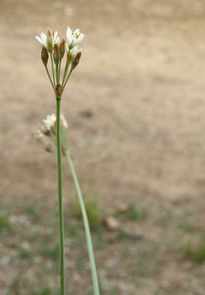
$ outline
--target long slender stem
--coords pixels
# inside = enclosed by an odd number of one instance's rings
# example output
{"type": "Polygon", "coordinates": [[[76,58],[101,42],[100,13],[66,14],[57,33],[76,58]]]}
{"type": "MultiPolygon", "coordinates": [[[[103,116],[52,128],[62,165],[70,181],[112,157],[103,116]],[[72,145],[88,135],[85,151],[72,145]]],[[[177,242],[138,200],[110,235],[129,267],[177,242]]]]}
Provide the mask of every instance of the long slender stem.
{"type": "Polygon", "coordinates": [[[68,70],[68,66],[69,67],[71,61],[71,57],[68,55],[67,56],[66,65],[65,66],[63,78],[62,83],[63,86],[68,70]]]}
{"type": "Polygon", "coordinates": [[[58,172],[58,196],[59,216],[59,226],[60,246],[60,295],[65,295],[65,265],[64,260],[65,262],[64,245],[64,223],[63,210],[62,189],[62,171],[61,150],[61,136],[60,129],[61,131],[60,122],[60,105],[61,99],[57,97],[56,102],[56,127],[57,147],[57,152],[58,172]]]}
{"type": "Polygon", "coordinates": [[[60,59],[59,66],[59,81],[60,83],[61,73],[61,65],[62,59],[60,59]]]}
{"type": "Polygon", "coordinates": [[[88,248],[89,257],[90,261],[92,276],[94,292],[94,295],[100,295],[98,280],[96,267],[93,249],[92,241],[91,236],[88,219],[81,191],[77,176],[75,170],[70,156],[68,152],[66,154],[67,161],[73,178],[75,185],[78,198],[82,214],[85,230],[88,248]]]}
{"type": "Polygon", "coordinates": [[[63,90],[66,85],[71,74],[73,70],[74,69],[71,69],[68,75],[64,84],[63,85],[63,90]]]}
{"type": "Polygon", "coordinates": [[[60,83],[59,82],[59,63],[57,63],[56,66],[56,84],[60,83]]]}
{"type": "Polygon", "coordinates": [[[54,65],[53,56],[51,51],[50,55],[52,68],[53,80],[55,86],[55,78],[54,65]]]}
{"type": "Polygon", "coordinates": [[[45,68],[48,76],[53,88],[54,88],[54,84],[50,76],[47,65],[45,65],[45,68]]]}

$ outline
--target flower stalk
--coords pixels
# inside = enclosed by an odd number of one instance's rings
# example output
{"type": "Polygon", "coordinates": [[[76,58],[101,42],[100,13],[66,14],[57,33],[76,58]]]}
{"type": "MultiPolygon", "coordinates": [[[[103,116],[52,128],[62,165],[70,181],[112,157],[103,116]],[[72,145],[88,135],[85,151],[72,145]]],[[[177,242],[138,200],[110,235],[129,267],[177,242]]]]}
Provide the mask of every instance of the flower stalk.
{"type": "Polygon", "coordinates": [[[58,175],[58,194],[59,222],[59,229],[60,249],[60,295],[65,295],[65,263],[64,242],[64,224],[63,209],[62,188],[62,169],[61,148],[61,127],[60,112],[61,98],[56,98],[56,129],[57,149],[57,155],[58,175]]]}
{"type": "Polygon", "coordinates": [[[54,65],[53,56],[51,52],[50,54],[51,62],[52,70],[53,82],[55,86],[55,76],[54,65]]]}
{"type": "Polygon", "coordinates": [[[77,194],[82,214],[86,236],[92,275],[94,295],[99,295],[99,287],[97,274],[90,231],[86,210],[77,176],[70,156],[67,149],[65,132],[67,128],[67,123],[61,113],[61,97],[64,89],[73,71],[79,63],[83,50],[78,48],[78,44],[83,40],[84,36],[78,29],[73,32],[67,27],[66,35],[67,43],[63,38],[61,42],[57,32],[54,33],[50,30],[48,30],[47,35],[41,32],[40,37],[36,35],[36,39],[42,44],[41,58],[46,70],[50,82],[55,92],[56,102],[56,116],[53,114],[48,116],[44,121],[44,125],[39,128],[33,135],[39,142],[43,143],[44,147],[47,151],[54,151],[56,145],[57,155],[58,187],[58,207],[59,229],[60,279],[60,295],[65,295],[65,261],[64,238],[64,227],[63,204],[62,181],[62,153],[66,156],[76,189],[77,194]],[[64,69],[62,81],[61,80],[61,63],[65,53],[66,53],[67,58],[64,69]],[[49,73],[48,66],[49,56],[50,58],[51,68],[52,74],[49,73]],[[50,141],[46,140],[49,136],[50,141]]]}

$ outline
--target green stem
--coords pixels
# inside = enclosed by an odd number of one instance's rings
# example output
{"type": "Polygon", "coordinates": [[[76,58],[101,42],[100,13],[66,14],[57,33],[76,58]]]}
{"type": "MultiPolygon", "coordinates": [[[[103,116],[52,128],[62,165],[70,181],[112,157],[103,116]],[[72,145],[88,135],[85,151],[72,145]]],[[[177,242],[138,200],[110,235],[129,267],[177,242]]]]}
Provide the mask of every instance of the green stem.
{"type": "Polygon", "coordinates": [[[71,58],[68,54],[67,57],[65,68],[63,77],[62,84],[63,85],[68,71],[68,67],[69,67],[71,60],[71,58]]]}
{"type": "Polygon", "coordinates": [[[62,59],[60,59],[59,66],[59,81],[60,83],[61,71],[61,65],[62,59]]]}
{"type": "Polygon", "coordinates": [[[50,54],[52,69],[53,79],[54,85],[55,87],[55,78],[54,65],[53,56],[51,51],[50,54]]]}
{"type": "Polygon", "coordinates": [[[56,66],[56,84],[60,83],[59,82],[59,63],[57,63],[56,66]]]}
{"type": "Polygon", "coordinates": [[[61,152],[61,137],[60,116],[60,105],[61,99],[57,97],[56,102],[56,128],[57,148],[57,152],[58,172],[58,196],[59,216],[59,225],[60,245],[60,295],[65,295],[65,267],[64,263],[65,259],[64,248],[64,224],[63,211],[62,190],[62,173],[61,152]]]}
{"type": "Polygon", "coordinates": [[[70,156],[68,152],[66,152],[66,156],[69,167],[73,178],[76,189],[77,194],[81,210],[84,224],[87,242],[89,256],[91,268],[92,276],[93,283],[94,295],[98,295],[100,294],[98,280],[96,267],[93,249],[92,241],[91,236],[88,219],[85,206],[82,195],[80,187],[76,173],[70,156]]]}
{"type": "Polygon", "coordinates": [[[50,76],[47,65],[45,65],[45,68],[48,76],[53,88],[54,88],[54,84],[50,76]]]}
{"type": "Polygon", "coordinates": [[[71,69],[64,84],[63,85],[63,89],[64,89],[66,85],[71,74],[73,70],[74,69],[71,69]]]}

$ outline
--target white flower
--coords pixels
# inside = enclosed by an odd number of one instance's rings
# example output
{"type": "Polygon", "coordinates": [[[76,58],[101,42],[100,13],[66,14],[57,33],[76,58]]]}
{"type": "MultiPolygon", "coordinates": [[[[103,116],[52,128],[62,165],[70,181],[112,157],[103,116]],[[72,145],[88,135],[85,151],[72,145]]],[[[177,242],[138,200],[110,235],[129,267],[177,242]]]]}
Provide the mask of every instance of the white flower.
{"type": "MultiPolygon", "coordinates": [[[[43,120],[43,122],[47,130],[48,131],[49,131],[55,128],[56,124],[56,116],[53,112],[53,114],[47,115],[46,119],[43,120]]],[[[66,120],[63,114],[61,112],[61,122],[62,126],[66,129],[68,128],[68,125],[66,120]]]]}
{"type": "Polygon", "coordinates": [[[36,131],[32,133],[32,135],[37,141],[41,142],[43,140],[44,136],[44,135],[39,128],[35,130],[36,131]]]}
{"type": "Polygon", "coordinates": [[[75,47],[76,45],[82,41],[85,35],[82,32],[81,34],[79,29],[76,29],[73,33],[72,31],[68,26],[67,29],[66,34],[68,47],[71,48],[75,47]]]}
{"type": "Polygon", "coordinates": [[[45,33],[41,33],[40,36],[39,38],[39,36],[35,36],[35,37],[43,46],[47,48],[47,37],[45,33]]]}
{"type": "Polygon", "coordinates": [[[48,131],[49,131],[55,127],[56,123],[56,115],[54,114],[50,114],[52,115],[47,115],[46,119],[43,120],[43,122],[48,131]]]}
{"type": "MultiPolygon", "coordinates": [[[[32,135],[37,141],[41,143],[46,151],[52,152],[55,151],[56,145],[56,129],[55,131],[56,125],[56,116],[53,112],[53,114],[47,115],[47,117],[43,120],[43,124],[40,125],[32,134],[32,135]]],[[[60,116],[61,128],[61,134],[62,138],[61,139],[62,153],[65,155],[67,151],[68,141],[68,136],[67,132],[68,126],[67,122],[63,114],[61,112],[60,116]]]]}
{"type": "Polygon", "coordinates": [[[77,45],[70,49],[67,43],[66,48],[67,52],[72,58],[76,56],[78,53],[78,52],[82,52],[83,49],[81,48],[80,50],[77,45]]]}
{"type": "Polygon", "coordinates": [[[57,30],[54,34],[53,39],[53,47],[55,44],[60,45],[60,36],[59,38],[58,33],[57,30]]]}
{"type": "Polygon", "coordinates": [[[40,36],[39,38],[39,36],[35,36],[36,39],[49,51],[51,51],[53,48],[55,44],[60,44],[60,39],[58,35],[58,34],[57,30],[54,34],[54,36],[51,32],[51,40],[49,40],[48,34],[47,36],[45,33],[41,33],[40,36]],[[49,41],[51,41],[51,46],[50,48],[50,43],[49,41]]]}
{"type": "Polygon", "coordinates": [[[68,125],[66,120],[63,114],[61,114],[61,122],[62,126],[66,129],[68,128],[68,125]]]}
{"type": "Polygon", "coordinates": [[[67,27],[66,35],[68,44],[70,45],[72,42],[73,37],[72,34],[73,34],[71,29],[69,28],[71,27],[67,27]]]}

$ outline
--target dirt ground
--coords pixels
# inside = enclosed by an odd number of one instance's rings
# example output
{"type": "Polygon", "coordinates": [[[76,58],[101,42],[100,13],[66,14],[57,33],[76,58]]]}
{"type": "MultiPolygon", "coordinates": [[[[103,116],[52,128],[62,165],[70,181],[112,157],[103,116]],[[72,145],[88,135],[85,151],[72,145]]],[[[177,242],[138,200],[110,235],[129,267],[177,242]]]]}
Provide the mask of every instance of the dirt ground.
{"type": "MultiPolygon", "coordinates": [[[[94,196],[98,199],[103,214],[109,214],[121,202],[132,203],[138,209],[145,207],[150,217],[142,220],[121,220],[125,228],[144,235],[142,241],[120,239],[109,243],[110,233],[104,233],[103,246],[96,245],[96,257],[103,294],[134,295],[159,295],[174,294],[203,295],[205,291],[205,265],[184,257],[181,244],[188,241],[198,241],[204,234],[205,150],[204,146],[205,138],[205,4],[204,0],[154,0],[112,0],[68,1],[0,0],[0,33],[1,37],[0,64],[0,106],[0,149],[1,153],[0,172],[0,213],[7,214],[11,229],[1,234],[0,255],[0,290],[2,295],[15,294],[48,295],[57,289],[56,275],[51,272],[58,261],[38,260],[39,256],[34,252],[30,258],[21,256],[18,252],[18,242],[27,248],[31,244],[26,235],[20,240],[19,234],[23,227],[26,233],[36,226],[40,232],[44,230],[45,219],[31,221],[23,210],[25,203],[35,207],[50,220],[48,208],[56,208],[56,157],[43,151],[30,135],[32,131],[47,114],[55,112],[55,99],[40,59],[40,46],[34,37],[49,27],[59,31],[60,37],[64,34],[67,24],[74,29],[78,27],[87,35],[82,43],[83,53],[80,65],[73,74],[64,94],[62,104],[63,112],[69,123],[70,149],[85,195],[94,196]],[[48,281],[38,270],[45,267],[53,282],[48,281]],[[38,289],[49,285],[51,289],[38,289]],[[26,285],[35,285],[33,290],[26,285]]],[[[82,252],[87,260],[86,251],[80,243],[77,248],[71,245],[68,238],[67,250],[68,284],[73,295],[90,294],[90,277],[87,263],[77,270],[75,266],[76,256],[80,262],[82,252]]],[[[66,202],[76,194],[65,163],[64,189],[66,202]]],[[[46,243],[42,236],[38,241],[46,243]]]]}

